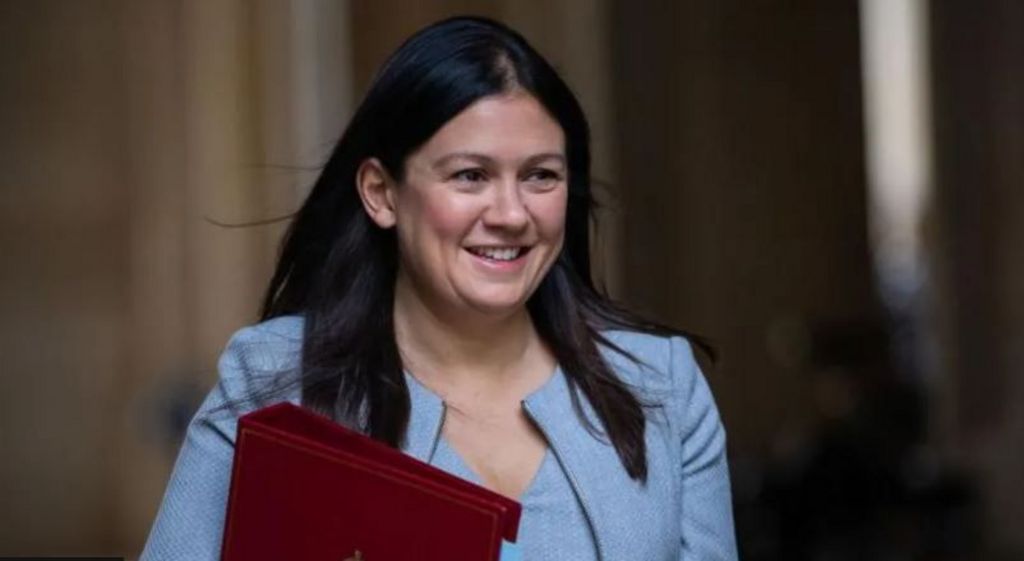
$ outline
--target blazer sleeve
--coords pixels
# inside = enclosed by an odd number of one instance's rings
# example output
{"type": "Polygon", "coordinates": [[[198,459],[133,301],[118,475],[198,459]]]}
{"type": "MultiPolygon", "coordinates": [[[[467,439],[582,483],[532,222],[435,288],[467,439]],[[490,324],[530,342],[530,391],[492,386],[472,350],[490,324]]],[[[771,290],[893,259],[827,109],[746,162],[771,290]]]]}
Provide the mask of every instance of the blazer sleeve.
{"type": "Polygon", "coordinates": [[[232,337],[218,363],[219,380],[190,422],[160,507],[139,561],[219,561],[232,467],[238,416],[245,412],[241,408],[254,378],[275,369],[274,361],[267,359],[283,351],[258,325],[241,330],[232,337]]]}
{"type": "Polygon", "coordinates": [[[709,561],[729,561],[738,559],[733,520],[729,474],[725,450],[725,432],[709,387],[695,360],[689,343],[680,337],[673,337],[670,344],[670,367],[680,410],[677,414],[681,454],[682,494],[681,501],[681,548],[680,559],[697,559],[709,561]]]}

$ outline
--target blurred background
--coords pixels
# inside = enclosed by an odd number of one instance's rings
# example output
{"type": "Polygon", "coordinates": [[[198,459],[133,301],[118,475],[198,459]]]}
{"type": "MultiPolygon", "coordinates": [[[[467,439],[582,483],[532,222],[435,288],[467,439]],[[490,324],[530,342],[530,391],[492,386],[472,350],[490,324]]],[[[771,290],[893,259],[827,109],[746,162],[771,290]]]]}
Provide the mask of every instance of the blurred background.
{"type": "Polygon", "coordinates": [[[1024,559],[1024,231],[1024,3],[1017,0],[694,0],[637,2],[622,0],[421,0],[0,0],[0,452],[0,555],[139,554],[159,502],[186,423],[216,376],[215,361],[230,332],[254,320],[284,224],[226,227],[284,216],[296,209],[376,68],[406,35],[441,17],[465,12],[496,17],[519,29],[559,68],[578,94],[592,120],[598,195],[605,204],[595,243],[598,272],[612,295],[643,312],[712,338],[722,358],[706,368],[728,429],[738,536],[744,560],[1024,559]]]}

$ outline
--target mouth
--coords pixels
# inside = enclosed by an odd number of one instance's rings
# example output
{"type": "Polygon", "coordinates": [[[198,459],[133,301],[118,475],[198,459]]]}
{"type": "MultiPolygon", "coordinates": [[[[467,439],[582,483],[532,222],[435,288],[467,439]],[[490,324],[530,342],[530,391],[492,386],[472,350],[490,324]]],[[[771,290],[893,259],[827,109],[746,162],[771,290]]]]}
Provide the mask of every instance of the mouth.
{"type": "Polygon", "coordinates": [[[499,263],[516,261],[527,254],[531,248],[530,246],[473,246],[465,248],[468,252],[478,257],[491,262],[499,263]]]}

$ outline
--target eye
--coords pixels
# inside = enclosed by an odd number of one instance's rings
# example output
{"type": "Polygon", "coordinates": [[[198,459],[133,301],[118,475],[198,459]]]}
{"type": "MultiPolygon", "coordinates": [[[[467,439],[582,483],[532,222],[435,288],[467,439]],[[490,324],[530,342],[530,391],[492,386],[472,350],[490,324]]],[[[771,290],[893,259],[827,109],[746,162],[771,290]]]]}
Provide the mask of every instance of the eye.
{"type": "Polygon", "coordinates": [[[486,174],[484,170],[480,168],[468,168],[466,169],[460,170],[451,175],[450,179],[457,181],[471,183],[478,183],[486,180],[486,174]]]}
{"type": "Polygon", "coordinates": [[[558,182],[562,180],[562,174],[554,170],[546,168],[535,168],[527,173],[524,180],[533,184],[549,187],[553,186],[558,182]]]}

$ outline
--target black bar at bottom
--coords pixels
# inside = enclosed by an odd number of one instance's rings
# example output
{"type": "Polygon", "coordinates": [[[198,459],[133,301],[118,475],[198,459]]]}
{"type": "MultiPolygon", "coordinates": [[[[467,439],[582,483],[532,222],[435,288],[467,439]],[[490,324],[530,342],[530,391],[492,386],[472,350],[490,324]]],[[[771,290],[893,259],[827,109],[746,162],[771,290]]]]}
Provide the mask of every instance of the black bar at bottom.
{"type": "Polygon", "coordinates": [[[4,557],[0,556],[0,561],[125,561],[125,557],[107,557],[85,556],[76,556],[72,557],[66,556],[34,556],[28,557],[24,556],[14,557],[4,557]]]}

